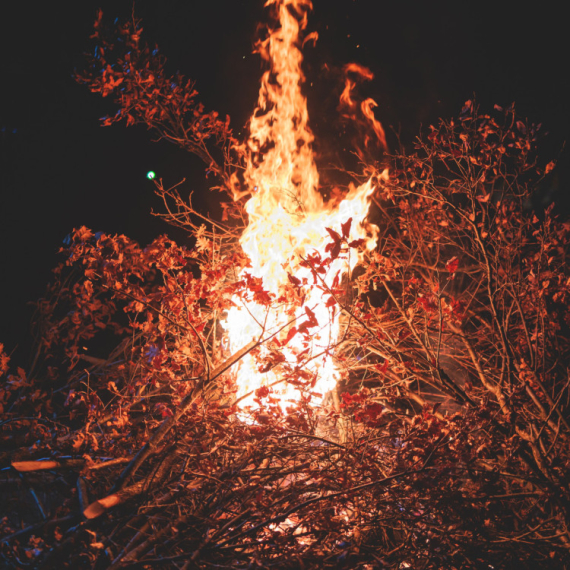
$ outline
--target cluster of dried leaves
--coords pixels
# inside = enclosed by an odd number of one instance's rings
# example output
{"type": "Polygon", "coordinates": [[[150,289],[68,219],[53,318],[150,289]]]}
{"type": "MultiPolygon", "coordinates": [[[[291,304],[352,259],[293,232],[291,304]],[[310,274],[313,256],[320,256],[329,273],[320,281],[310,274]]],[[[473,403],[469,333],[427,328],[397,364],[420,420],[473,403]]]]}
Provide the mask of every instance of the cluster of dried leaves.
{"type": "MultiPolygon", "coordinates": [[[[328,292],[328,305],[343,313],[343,335],[333,351],[345,379],[320,409],[310,406],[312,378],[305,366],[311,355],[300,353],[296,367],[283,362],[279,349],[290,337],[266,333],[234,355],[228,354],[220,321],[231,302],[257,302],[272,310],[280,303],[253,277],[237,278],[248,263],[237,243],[245,215],[240,202],[227,201],[223,221],[205,219],[174,189],[156,189],[165,201],[165,220],[189,231],[195,245],[189,249],[161,236],[144,249],[125,236],[102,235],[81,227],[70,235],[47,295],[38,304],[37,355],[27,370],[12,371],[0,344],[1,489],[3,500],[0,553],[7,568],[72,568],[462,568],[565,568],[570,566],[569,327],[570,274],[566,262],[570,225],[531,207],[531,197],[553,165],[541,166],[535,153],[539,128],[518,119],[512,106],[484,116],[469,102],[456,121],[443,121],[418,141],[413,152],[392,157],[390,181],[378,184],[374,221],[381,226],[379,244],[355,273],[329,290],[321,279],[332,257],[349,254],[345,228],[331,228],[328,257],[309,256],[305,261],[315,275],[313,284],[292,278],[284,295],[303,307],[305,287],[321,286],[328,292]],[[257,356],[260,369],[276,368],[305,395],[285,416],[267,387],[257,391],[258,411],[237,414],[232,366],[250,351],[257,356]]],[[[195,102],[193,83],[164,75],[164,60],[140,43],[140,25],[134,21],[118,30],[125,53],[108,59],[116,45],[102,39],[101,19],[95,26],[100,49],[82,79],[94,92],[115,96],[121,110],[117,117],[145,124],[203,158],[229,194],[237,179],[231,161],[214,162],[210,143],[227,159],[231,131],[195,102]]],[[[309,335],[319,324],[309,310],[292,334],[309,335]]]]}

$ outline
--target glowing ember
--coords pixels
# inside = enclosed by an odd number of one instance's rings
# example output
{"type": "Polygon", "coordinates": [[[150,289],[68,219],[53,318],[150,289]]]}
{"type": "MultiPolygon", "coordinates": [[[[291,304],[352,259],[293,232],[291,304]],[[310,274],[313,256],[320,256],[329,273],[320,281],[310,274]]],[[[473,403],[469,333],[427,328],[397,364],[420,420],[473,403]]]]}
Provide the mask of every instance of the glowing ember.
{"type": "MultiPolygon", "coordinates": [[[[275,297],[270,306],[251,301],[247,302],[234,298],[235,307],[228,311],[226,325],[231,353],[235,352],[253,340],[280,330],[279,349],[285,364],[294,369],[302,361],[304,371],[309,372],[311,402],[316,403],[337,384],[338,372],[330,352],[337,340],[340,327],[338,310],[325,302],[332,297],[321,289],[338,287],[339,279],[358,263],[357,249],[344,252],[333,261],[320,282],[315,283],[310,268],[301,266],[302,260],[315,252],[327,257],[326,246],[332,242],[327,227],[342,235],[342,223],[349,241],[363,239],[370,250],[376,245],[376,227],[363,223],[368,211],[368,198],[374,189],[370,181],[358,188],[352,188],[344,200],[333,209],[325,204],[317,190],[319,179],[311,146],[313,136],[309,128],[306,100],[299,89],[303,79],[301,68],[302,56],[299,46],[299,31],[306,26],[307,10],[312,7],[309,0],[268,0],[267,5],[274,3],[279,13],[280,27],[272,31],[267,39],[258,46],[259,53],[270,63],[270,70],[263,74],[257,107],[251,120],[245,183],[251,196],[246,205],[250,223],[239,241],[252,263],[240,276],[262,278],[263,288],[275,297]],[[305,294],[303,307],[291,302],[291,289],[285,298],[284,287],[300,283],[305,294]],[[311,321],[310,336],[287,333],[307,320],[311,321]]],[[[252,393],[263,386],[268,386],[284,411],[291,403],[300,399],[301,391],[285,380],[279,366],[266,372],[259,372],[258,359],[250,355],[242,360],[236,374],[239,406],[255,406],[252,393]]],[[[373,102],[366,100],[365,105],[375,130],[381,129],[371,113],[373,102]]],[[[351,98],[348,84],[343,97],[351,98]]]]}

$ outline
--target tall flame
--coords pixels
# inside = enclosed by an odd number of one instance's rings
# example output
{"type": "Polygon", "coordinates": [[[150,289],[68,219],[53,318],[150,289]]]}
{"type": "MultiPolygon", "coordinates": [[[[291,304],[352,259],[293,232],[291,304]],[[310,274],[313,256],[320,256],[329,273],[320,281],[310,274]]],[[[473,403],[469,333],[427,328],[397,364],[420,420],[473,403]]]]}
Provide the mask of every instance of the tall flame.
{"type": "MultiPolygon", "coordinates": [[[[301,265],[302,259],[316,251],[325,256],[325,249],[331,238],[326,228],[334,229],[340,233],[341,224],[352,218],[348,240],[364,239],[369,250],[376,246],[376,233],[370,224],[363,225],[368,209],[368,199],[374,189],[370,181],[357,188],[353,186],[344,200],[333,209],[325,204],[318,190],[319,178],[312,150],[313,135],[308,126],[308,114],[306,100],[300,90],[303,79],[299,32],[306,27],[308,10],[312,7],[310,0],[268,0],[267,5],[273,4],[278,12],[280,25],[256,48],[271,66],[262,77],[257,107],[251,119],[245,182],[251,195],[245,206],[250,222],[240,239],[242,248],[251,260],[251,266],[241,273],[262,279],[264,289],[281,301],[271,308],[255,302],[245,302],[235,297],[225,324],[228,334],[230,352],[235,352],[253,340],[281,330],[283,338],[293,324],[298,325],[312,311],[319,325],[311,329],[311,343],[297,333],[281,349],[286,362],[295,367],[300,352],[309,362],[305,367],[316,379],[312,387],[313,401],[318,403],[326,393],[335,387],[339,375],[330,352],[338,338],[340,325],[338,312],[326,306],[323,288],[332,287],[335,278],[352,270],[358,261],[356,252],[341,255],[332,262],[319,287],[315,285],[310,267],[301,265]],[[283,300],[283,288],[290,280],[289,275],[307,285],[304,307],[296,307],[283,300]]],[[[240,362],[236,375],[239,406],[254,406],[253,392],[262,386],[271,386],[284,412],[290,403],[299,400],[300,392],[292,385],[286,382],[273,370],[263,373],[259,371],[254,356],[247,356],[240,362]]]]}

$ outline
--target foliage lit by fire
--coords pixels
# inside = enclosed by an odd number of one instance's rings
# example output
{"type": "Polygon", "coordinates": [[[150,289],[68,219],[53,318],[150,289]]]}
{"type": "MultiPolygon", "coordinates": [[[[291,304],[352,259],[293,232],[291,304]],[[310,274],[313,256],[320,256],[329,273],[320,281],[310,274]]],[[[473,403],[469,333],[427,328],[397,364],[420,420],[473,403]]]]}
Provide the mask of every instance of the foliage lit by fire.
{"type": "MultiPolygon", "coordinates": [[[[570,224],[533,206],[533,197],[555,165],[536,154],[542,128],[518,117],[513,106],[482,112],[469,100],[456,119],[440,121],[417,139],[413,148],[385,156],[385,134],[373,115],[371,99],[356,102],[347,81],[345,108],[361,112],[381,154],[327,203],[321,196],[301,90],[300,74],[287,85],[302,98],[283,116],[277,116],[286,82],[276,69],[268,71],[248,140],[240,144],[231,132],[229,120],[205,111],[190,80],[166,75],[164,58],[142,42],[138,20],[107,29],[100,14],[93,33],[98,49],[79,79],[95,92],[115,99],[120,111],[103,123],[141,124],[202,158],[225,196],[222,219],[205,218],[179,190],[157,184],[165,221],[189,232],[186,245],[162,236],[143,248],[125,236],[99,234],[83,227],[71,232],[47,294],[37,305],[37,355],[27,369],[13,369],[0,344],[0,403],[4,470],[0,483],[17,494],[5,501],[1,551],[6,566],[122,568],[132,567],[237,568],[568,568],[570,505],[569,399],[570,277],[566,261],[570,224]],[[269,261],[251,259],[260,248],[244,246],[255,219],[272,223],[254,238],[266,243],[275,220],[263,209],[274,197],[292,250],[275,264],[284,278],[275,286],[262,271],[269,261]],[[236,341],[228,337],[228,316],[239,307],[251,314],[258,330],[236,341]],[[321,366],[335,367],[328,395],[316,389],[321,366]],[[319,215],[315,242],[291,235],[319,215]],[[246,376],[266,379],[241,392],[238,372],[247,361],[246,376]],[[288,122],[300,130],[282,148],[276,140],[288,122]],[[356,196],[360,200],[358,212],[341,209],[356,196]],[[258,206],[254,203],[264,184],[269,192],[258,206]],[[285,399],[277,384],[292,387],[285,399]]],[[[257,47],[263,53],[290,26],[304,32],[309,0],[267,2],[281,20],[257,47]]],[[[290,36],[288,53],[298,52],[303,39],[290,36]]],[[[365,68],[347,66],[347,74],[366,74],[365,68]]]]}

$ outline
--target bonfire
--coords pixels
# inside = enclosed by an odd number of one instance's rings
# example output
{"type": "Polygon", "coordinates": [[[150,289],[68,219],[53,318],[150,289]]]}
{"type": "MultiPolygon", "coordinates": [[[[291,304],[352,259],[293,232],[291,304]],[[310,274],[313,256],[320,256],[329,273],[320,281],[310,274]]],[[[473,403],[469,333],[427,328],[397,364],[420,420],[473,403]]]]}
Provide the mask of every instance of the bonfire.
{"type": "Polygon", "coordinates": [[[99,12],[92,37],[97,46],[77,80],[118,105],[118,112],[102,123],[143,124],[159,136],[202,158],[221,204],[220,218],[209,217],[194,206],[183,182],[171,188],[154,179],[164,210],[155,214],[188,233],[184,244],[163,235],[144,247],[122,235],[107,235],[82,227],[71,231],[45,296],[36,306],[37,353],[27,369],[14,367],[0,344],[2,473],[1,555],[8,568],[324,568],[395,569],[566,568],[570,562],[569,422],[570,276],[565,262],[570,226],[548,210],[531,212],[531,198],[556,165],[537,152],[541,128],[519,117],[513,105],[482,112],[468,100],[456,119],[442,120],[416,140],[411,150],[389,150],[374,100],[360,95],[359,84],[372,78],[372,72],[356,63],[345,64],[337,113],[360,126],[361,142],[354,147],[355,169],[335,164],[324,180],[308,118],[301,50],[309,40],[310,0],[268,0],[267,26],[255,46],[266,66],[246,137],[238,141],[229,120],[203,107],[192,79],[166,73],[166,59],[143,41],[140,20],[107,25],[99,12]]]}

